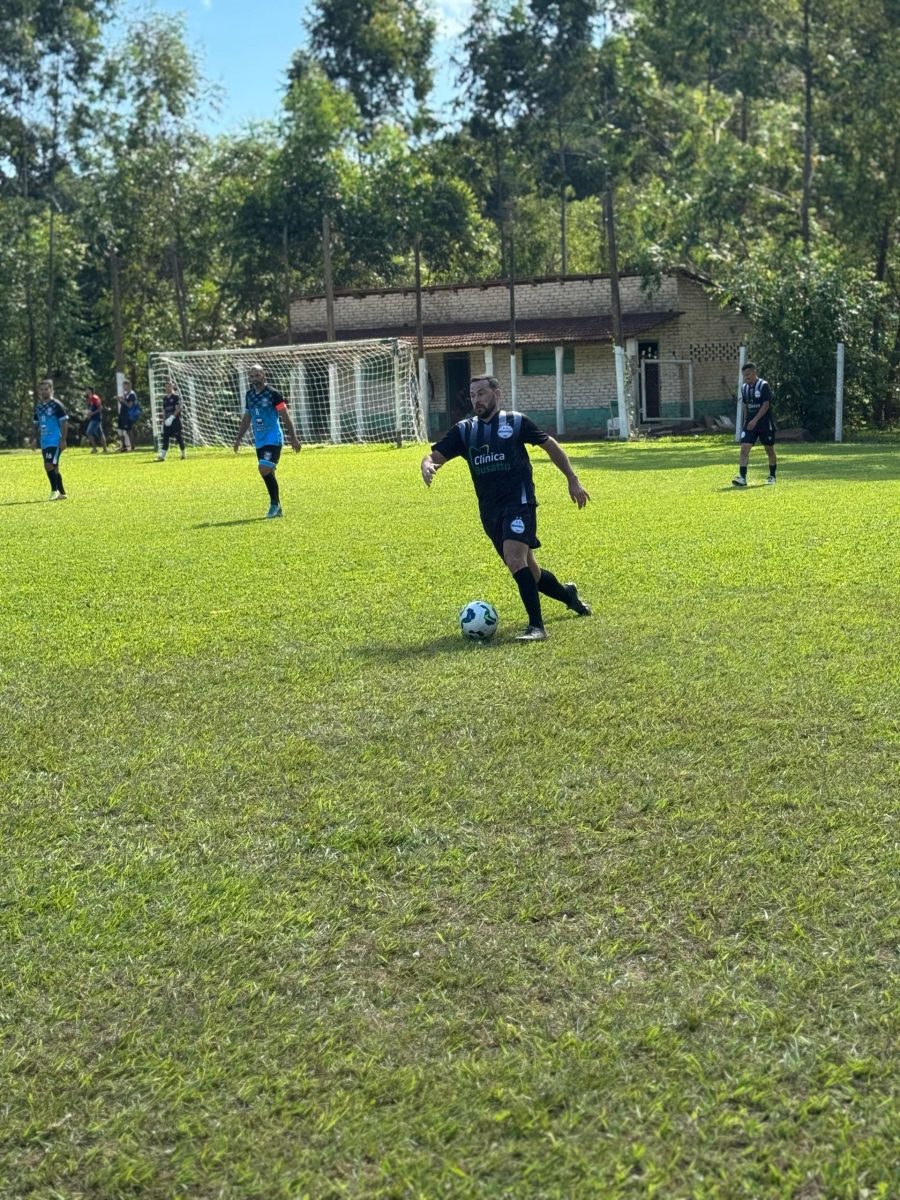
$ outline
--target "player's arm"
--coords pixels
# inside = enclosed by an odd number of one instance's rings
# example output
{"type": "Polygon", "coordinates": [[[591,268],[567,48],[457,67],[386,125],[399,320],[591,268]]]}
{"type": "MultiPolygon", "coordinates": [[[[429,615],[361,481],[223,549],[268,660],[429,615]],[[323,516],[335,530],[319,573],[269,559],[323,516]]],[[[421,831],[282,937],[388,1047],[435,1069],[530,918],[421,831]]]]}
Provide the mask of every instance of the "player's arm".
{"type": "Polygon", "coordinates": [[[289,410],[286,403],[282,402],[278,409],[280,419],[282,424],[286,431],[294,452],[300,452],[302,446],[298,436],[289,410]]]}
{"type": "Polygon", "coordinates": [[[425,486],[430,486],[437,470],[449,460],[464,453],[464,442],[459,423],[452,427],[439,442],[432,446],[430,451],[422,460],[420,469],[425,486]]]}
{"type": "Polygon", "coordinates": [[[552,436],[548,436],[546,440],[541,445],[553,463],[567,477],[570,498],[578,505],[579,509],[583,508],[590,499],[589,493],[584,489],[565,452],[561,446],[552,436]]]}
{"type": "Polygon", "coordinates": [[[421,463],[421,472],[423,480],[426,486],[430,486],[438,469],[448,461],[446,457],[439,451],[432,449],[423,459],[421,463]]]}
{"type": "Polygon", "coordinates": [[[60,418],[60,442],[59,447],[60,451],[65,450],[67,445],[67,435],[69,420],[67,415],[65,415],[60,418]]]}
{"type": "Polygon", "coordinates": [[[239,450],[240,446],[250,424],[250,413],[245,411],[239,425],[233,448],[236,454],[239,450]]]}

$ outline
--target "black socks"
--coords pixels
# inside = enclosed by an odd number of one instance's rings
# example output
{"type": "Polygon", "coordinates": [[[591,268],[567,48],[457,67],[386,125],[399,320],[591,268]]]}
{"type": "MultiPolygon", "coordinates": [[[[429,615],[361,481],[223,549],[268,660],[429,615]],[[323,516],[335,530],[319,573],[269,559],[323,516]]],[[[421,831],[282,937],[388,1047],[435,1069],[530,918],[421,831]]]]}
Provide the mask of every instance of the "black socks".
{"type": "Polygon", "coordinates": [[[279,504],[279,490],[277,481],[274,471],[268,471],[262,476],[265,484],[272,504],[275,505],[279,504]]]}
{"type": "Polygon", "coordinates": [[[543,594],[568,606],[570,602],[570,597],[568,591],[558,580],[552,572],[542,569],[537,582],[538,591],[543,594]]]}
{"type": "Polygon", "coordinates": [[[513,574],[513,578],[517,584],[523,604],[527,613],[529,625],[543,628],[543,620],[538,585],[533,576],[529,567],[525,566],[513,574]]]}

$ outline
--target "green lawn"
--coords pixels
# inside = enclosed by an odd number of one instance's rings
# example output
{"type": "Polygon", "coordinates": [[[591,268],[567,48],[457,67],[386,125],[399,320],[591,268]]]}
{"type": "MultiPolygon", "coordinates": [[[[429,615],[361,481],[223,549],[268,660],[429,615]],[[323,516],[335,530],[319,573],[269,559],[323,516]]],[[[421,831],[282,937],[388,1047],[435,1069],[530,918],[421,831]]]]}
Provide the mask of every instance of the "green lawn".
{"type": "Polygon", "coordinates": [[[746,492],[730,489],[738,452],[730,441],[567,447],[594,501],[579,514],[546,456],[534,453],[544,565],[577,582],[596,615],[581,621],[547,601],[548,643],[522,646],[511,639],[524,620],[513,585],[481,532],[465,465],[448,464],[427,492],[417,474],[422,448],[314,449],[281,460],[284,522],[259,521],[268,503],[251,455],[210,451],[156,465],[146,453],[101,458],[73,449],[62,461],[70,502],[50,505],[38,455],[0,457],[0,1196],[58,1200],[186,1197],[257,1200],[339,1197],[885,1198],[898,1196],[898,793],[900,789],[900,449],[882,444],[783,447],[777,487],[763,487],[765,454],[754,450],[746,492]],[[465,644],[456,631],[456,610],[472,597],[492,600],[502,617],[494,645],[465,644]]]}

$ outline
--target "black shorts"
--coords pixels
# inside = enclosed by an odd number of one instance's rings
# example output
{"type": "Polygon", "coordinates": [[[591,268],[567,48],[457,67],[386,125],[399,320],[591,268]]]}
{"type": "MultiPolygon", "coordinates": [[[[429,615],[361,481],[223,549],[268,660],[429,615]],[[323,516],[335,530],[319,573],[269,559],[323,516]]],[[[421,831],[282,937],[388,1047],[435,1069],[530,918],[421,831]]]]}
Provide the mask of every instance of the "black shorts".
{"type": "Polygon", "coordinates": [[[277,465],[279,461],[283,447],[280,445],[265,445],[256,448],[259,466],[261,467],[268,466],[274,469],[277,465]]]}
{"type": "Polygon", "coordinates": [[[753,430],[749,430],[745,427],[741,434],[740,443],[743,445],[753,445],[758,441],[765,446],[770,446],[774,444],[776,435],[776,428],[773,421],[759,423],[753,430]]]}
{"type": "Polygon", "coordinates": [[[58,464],[62,452],[58,446],[42,447],[41,451],[45,467],[49,468],[51,467],[55,468],[58,464]]]}
{"type": "Polygon", "coordinates": [[[536,535],[536,504],[512,506],[497,510],[481,510],[481,518],[484,529],[499,555],[503,557],[503,542],[508,539],[522,542],[532,549],[538,548],[541,544],[536,535]]]}

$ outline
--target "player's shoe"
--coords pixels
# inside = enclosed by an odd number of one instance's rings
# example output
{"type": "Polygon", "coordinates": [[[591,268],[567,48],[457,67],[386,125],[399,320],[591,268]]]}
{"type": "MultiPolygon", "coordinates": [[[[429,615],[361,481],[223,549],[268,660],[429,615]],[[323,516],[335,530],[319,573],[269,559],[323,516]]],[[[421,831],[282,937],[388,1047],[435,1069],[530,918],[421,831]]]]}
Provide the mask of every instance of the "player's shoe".
{"type": "Polygon", "coordinates": [[[592,615],[592,609],[590,605],[582,600],[578,594],[577,586],[573,581],[564,585],[569,597],[567,604],[570,610],[574,612],[579,616],[588,616],[592,615]]]}
{"type": "Polygon", "coordinates": [[[528,625],[522,633],[518,634],[515,638],[516,641],[524,642],[541,641],[547,640],[548,636],[546,631],[543,627],[534,625],[528,625]]]}
{"type": "Polygon", "coordinates": [[[186,454],[183,450],[180,454],[181,461],[186,459],[186,454]]]}
{"type": "Polygon", "coordinates": [[[280,504],[271,504],[266,515],[266,519],[271,519],[283,517],[283,512],[280,504]]]}
{"type": "Polygon", "coordinates": [[[732,481],[732,485],[736,487],[747,487],[747,481],[745,477],[739,476],[734,477],[732,481]]]}
{"type": "Polygon", "coordinates": [[[56,501],[60,499],[60,494],[57,490],[53,490],[48,498],[49,501],[56,501]]]}
{"type": "Polygon", "coordinates": [[[777,481],[775,475],[770,474],[767,479],[766,482],[767,485],[774,485],[777,481]]]}

